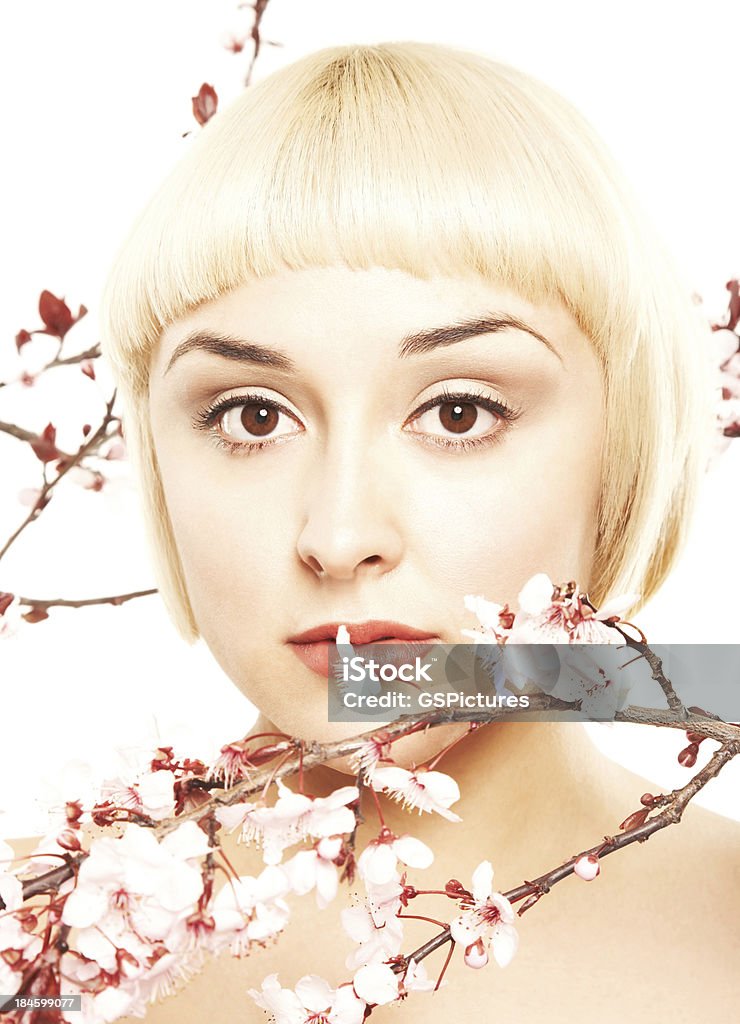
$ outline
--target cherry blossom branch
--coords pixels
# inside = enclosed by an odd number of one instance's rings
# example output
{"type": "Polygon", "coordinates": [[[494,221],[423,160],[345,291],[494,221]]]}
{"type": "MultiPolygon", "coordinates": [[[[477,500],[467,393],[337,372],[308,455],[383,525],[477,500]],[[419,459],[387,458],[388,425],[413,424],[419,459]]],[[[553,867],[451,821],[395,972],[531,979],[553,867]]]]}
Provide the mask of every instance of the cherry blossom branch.
{"type": "MultiPolygon", "coordinates": [[[[62,358],[60,356],[61,346],[56,355],[33,374],[35,380],[48,371],[56,368],[74,365],[80,363],[91,361],[101,356],[101,348],[99,342],[90,348],[82,352],[62,358]]],[[[0,388],[6,387],[18,381],[0,381],[0,388]]]]}
{"type": "MultiPolygon", "coordinates": [[[[663,806],[663,810],[643,823],[629,829],[618,836],[606,836],[602,843],[580,853],[566,862],[534,879],[503,893],[504,897],[513,903],[525,898],[525,902],[518,910],[519,917],[529,909],[556,884],[574,873],[579,860],[590,857],[600,859],[637,842],[645,842],[655,833],[669,826],[679,823],[688,804],[711,779],[715,778],[726,764],[740,752],[740,729],[738,739],[723,744],[712,756],[707,764],[684,786],[662,797],[653,797],[653,806],[663,806]]],[[[418,963],[452,939],[450,928],[446,927],[438,934],[425,942],[414,951],[399,958],[392,968],[396,973],[405,970],[411,958],[418,963]]],[[[642,817],[642,811],[636,813],[642,817]]]]}
{"type": "MultiPolygon", "coordinates": [[[[42,436],[12,423],[7,423],[0,420],[0,432],[5,433],[22,441],[33,444],[38,443],[42,436]]],[[[57,449],[61,458],[66,460],[72,458],[72,455],[61,450],[57,449]]]]}
{"type": "Polygon", "coordinates": [[[19,596],[18,600],[21,605],[28,606],[44,611],[51,607],[62,607],[79,608],[91,606],[108,604],[118,606],[137,598],[153,595],[160,592],[155,588],[128,593],[87,599],[42,599],[19,596]]]}
{"type": "Polygon", "coordinates": [[[260,52],[262,41],[260,32],[261,22],[269,2],[269,0],[254,0],[254,4],[240,4],[239,7],[244,7],[251,6],[254,11],[254,20],[250,34],[253,44],[253,52],[249,62],[244,80],[245,87],[250,86],[253,72],[255,64],[260,52]]]}
{"type": "Polygon", "coordinates": [[[101,442],[106,440],[112,435],[108,433],[108,427],[111,422],[118,421],[118,417],[113,416],[112,411],[116,395],[115,390],[106,404],[106,410],[102,421],[97,429],[80,447],[69,459],[62,459],[57,466],[57,476],[52,480],[46,480],[46,463],[44,463],[44,478],[43,485],[36,503],[25,519],[10,537],[0,551],[0,560],[4,556],[12,545],[22,533],[38,516],[40,512],[48,502],[50,495],[59,483],[73,467],[79,464],[84,457],[95,451],[101,442]]]}
{"type": "MultiPolygon", "coordinates": [[[[243,803],[249,796],[262,793],[270,782],[295,774],[302,764],[304,770],[337,758],[352,756],[371,739],[381,736],[384,743],[391,743],[411,733],[449,723],[466,722],[482,725],[507,718],[507,712],[503,707],[479,712],[456,708],[430,711],[422,716],[405,716],[388,725],[356,737],[324,743],[288,738],[269,747],[270,756],[282,757],[278,768],[267,768],[253,772],[226,790],[220,781],[195,778],[186,780],[192,789],[200,791],[207,800],[175,816],[157,822],[144,814],[126,810],[124,819],[152,829],[159,840],[187,821],[199,821],[218,808],[243,803]]],[[[689,713],[687,719],[677,719],[671,711],[634,707],[616,713],[616,720],[641,725],[654,725],[694,732],[721,742],[723,750],[731,751],[727,759],[740,751],[740,727],[689,713]]],[[[67,864],[24,883],[24,899],[56,889],[61,882],[72,877],[86,854],[69,856],[67,864]]],[[[528,710],[518,710],[517,715],[547,711],[574,711],[578,702],[568,702],[542,694],[531,694],[528,710]]],[[[693,778],[703,778],[704,769],[693,778]]]]}

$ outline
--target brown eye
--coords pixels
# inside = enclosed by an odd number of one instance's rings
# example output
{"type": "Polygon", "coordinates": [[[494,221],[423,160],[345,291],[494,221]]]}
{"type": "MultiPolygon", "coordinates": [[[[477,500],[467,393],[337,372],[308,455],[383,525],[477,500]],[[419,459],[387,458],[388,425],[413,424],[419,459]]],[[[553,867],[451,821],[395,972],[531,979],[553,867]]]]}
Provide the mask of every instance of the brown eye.
{"type": "Polygon", "coordinates": [[[280,416],[278,410],[262,403],[251,402],[243,406],[240,417],[240,423],[248,433],[261,437],[269,435],[277,426],[280,416]]]}
{"type": "Polygon", "coordinates": [[[504,417],[498,411],[494,412],[485,406],[492,403],[483,397],[478,401],[468,401],[464,398],[442,397],[441,400],[435,400],[412,419],[410,425],[412,432],[438,438],[453,438],[458,437],[462,440],[478,438],[494,433],[496,427],[501,425],[504,417]]]}
{"type": "Polygon", "coordinates": [[[230,441],[243,442],[248,445],[251,441],[256,443],[261,439],[275,440],[302,431],[302,426],[293,415],[289,414],[273,401],[257,398],[246,398],[244,401],[225,410],[219,417],[219,426],[221,431],[230,441]]]}
{"type": "Polygon", "coordinates": [[[439,420],[443,427],[453,433],[464,433],[470,430],[475,424],[478,417],[478,412],[475,404],[456,401],[444,402],[439,407],[439,420]]]}

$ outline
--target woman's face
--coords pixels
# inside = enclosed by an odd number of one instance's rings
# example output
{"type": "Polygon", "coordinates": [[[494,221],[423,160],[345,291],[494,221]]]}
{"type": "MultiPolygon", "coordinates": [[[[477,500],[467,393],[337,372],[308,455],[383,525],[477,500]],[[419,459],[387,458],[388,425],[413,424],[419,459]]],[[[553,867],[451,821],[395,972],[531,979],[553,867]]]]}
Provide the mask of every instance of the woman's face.
{"type": "MultiPolygon", "coordinates": [[[[594,550],[603,435],[603,385],[597,355],[562,304],[531,304],[506,289],[475,278],[441,276],[427,280],[381,268],[357,272],[340,267],[282,272],[247,284],[174,323],[164,332],[151,361],[151,423],[166,499],[193,610],[202,636],[228,676],[280,731],[323,741],[357,734],[357,724],[327,722],[327,679],[306,665],[291,638],[320,625],[384,620],[404,624],[448,644],[466,642],[460,631],[478,624],[462,602],[468,593],[515,606],[518,591],[533,574],[545,571],[556,584],[573,579],[588,590],[594,550]]],[[[441,748],[450,733],[430,731],[424,751],[441,748]]]]}

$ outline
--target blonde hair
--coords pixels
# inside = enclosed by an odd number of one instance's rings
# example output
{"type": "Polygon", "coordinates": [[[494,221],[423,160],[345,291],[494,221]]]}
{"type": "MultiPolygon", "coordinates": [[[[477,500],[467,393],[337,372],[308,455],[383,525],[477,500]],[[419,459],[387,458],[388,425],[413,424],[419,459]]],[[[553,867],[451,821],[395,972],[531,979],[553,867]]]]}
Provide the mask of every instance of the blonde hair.
{"type": "Polygon", "coordinates": [[[114,260],[101,301],[101,337],[124,403],[125,437],[139,478],[159,589],[178,631],[191,643],[199,636],[170,522],[149,423],[148,388],[150,356],[164,327],[201,304],[277,269],[327,266],[342,262],[354,270],[382,266],[425,278],[434,274],[477,274],[511,288],[532,302],[560,299],[599,353],[606,391],[605,456],[591,597],[597,605],[617,593],[640,592],[633,613],[660,587],[683,545],[707,455],[712,423],[706,350],[708,330],[651,225],[595,130],[570,103],[534,77],[473,52],[418,41],[330,47],[311,54],[269,76],[210,119],[139,216],[114,260]]]}

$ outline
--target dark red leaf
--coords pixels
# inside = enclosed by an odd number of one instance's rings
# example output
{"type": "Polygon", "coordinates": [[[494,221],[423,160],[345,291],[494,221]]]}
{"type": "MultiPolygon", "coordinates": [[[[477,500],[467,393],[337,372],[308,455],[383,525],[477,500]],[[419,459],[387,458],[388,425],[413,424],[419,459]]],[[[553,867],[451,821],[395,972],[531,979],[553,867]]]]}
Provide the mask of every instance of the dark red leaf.
{"type": "Polygon", "coordinates": [[[46,333],[56,337],[63,338],[67,332],[73,325],[75,321],[69,308],[64,300],[54,296],[49,290],[43,290],[39,300],[39,314],[46,328],[42,333],[46,333]]]}
{"type": "Polygon", "coordinates": [[[46,619],[49,617],[47,611],[41,607],[33,606],[29,612],[23,614],[22,618],[26,621],[32,624],[37,623],[46,619]]]}
{"type": "Polygon", "coordinates": [[[199,125],[203,125],[216,113],[218,102],[218,98],[214,88],[210,85],[205,83],[201,85],[198,95],[192,98],[192,110],[195,118],[199,125]]]}
{"type": "Polygon", "coordinates": [[[25,329],[21,329],[16,336],[15,342],[18,353],[23,346],[32,340],[32,334],[25,329]]]}
{"type": "Polygon", "coordinates": [[[36,455],[44,464],[58,458],[60,454],[55,444],[56,429],[50,422],[44,430],[42,434],[33,441],[29,442],[36,455]]]}
{"type": "Polygon", "coordinates": [[[82,373],[89,377],[90,379],[95,380],[95,371],[94,366],[91,360],[86,360],[81,363],[81,369],[82,373]]]}
{"type": "Polygon", "coordinates": [[[0,592],[0,615],[4,615],[5,612],[14,599],[15,595],[11,593],[5,592],[0,592]]]}

